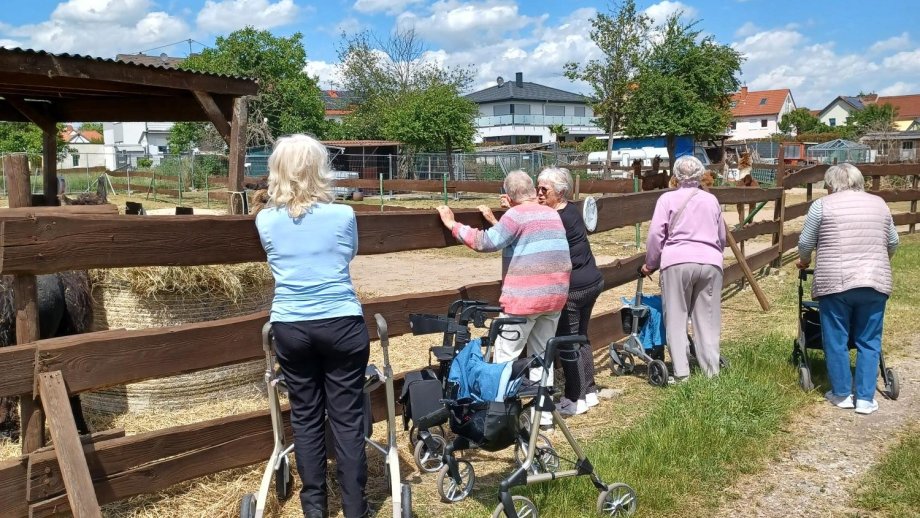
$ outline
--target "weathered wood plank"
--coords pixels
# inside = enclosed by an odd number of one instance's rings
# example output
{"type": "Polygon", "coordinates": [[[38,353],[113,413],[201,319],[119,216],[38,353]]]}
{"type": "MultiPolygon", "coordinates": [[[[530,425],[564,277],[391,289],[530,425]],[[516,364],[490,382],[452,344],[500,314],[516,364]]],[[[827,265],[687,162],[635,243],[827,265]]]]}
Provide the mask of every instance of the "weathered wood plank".
{"type": "Polygon", "coordinates": [[[709,192],[713,194],[721,204],[756,203],[756,202],[773,201],[779,200],[782,194],[783,188],[751,188],[729,187],[717,187],[709,189],[709,192]]]}
{"type": "Polygon", "coordinates": [[[28,512],[26,493],[28,482],[27,474],[28,456],[24,455],[18,458],[0,461],[0,516],[7,517],[18,517],[27,516],[28,512]]]}
{"type": "Polygon", "coordinates": [[[129,179],[142,178],[149,179],[157,176],[155,172],[149,171],[114,171],[106,173],[113,179],[129,179]]]}
{"type": "Polygon", "coordinates": [[[788,175],[783,179],[782,186],[786,189],[806,184],[812,184],[823,180],[826,172],[830,166],[825,164],[808,167],[801,169],[788,175]]]}
{"type": "MultiPolygon", "coordinates": [[[[777,244],[768,248],[746,257],[749,268],[755,270],[769,264],[779,257],[777,244]]],[[[724,268],[723,273],[723,288],[731,284],[740,280],[745,276],[740,263],[734,263],[724,268]]]]}
{"type": "Polygon", "coordinates": [[[104,204],[102,205],[75,205],[53,206],[45,206],[10,208],[0,208],[0,221],[19,219],[27,219],[46,216],[57,215],[113,215],[118,214],[118,208],[112,204],[104,204]]]}
{"type": "Polygon", "coordinates": [[[19,395],[31,392],[33,388],[34,362],[36,348],[34,344],[20,345],[0,348],[0,397],[19,395]]]}
{"type": "Polygon", "coordinates": [[[71,510],[76,518],[101,518],[101,512],[75,424],[63,378],[59,371],[43,373],[39,375],[40,393],[44,409],[47,413],[50,432],[54,442],[57,460],[71,510]]]}
{"type": "Polygon", "coordinates": [[[786,207],[784,215],[786,222],[806,215],[812,204],[814,200],[791,205],[786,207]]]}
{"type": "MultiPolygon", "coordinates": [[[[32,502],[46,498],[52,495],[62,493],[65,489],[54,445],[41,448],[28,457],[27,477],[29,481],[25,496],[27,501],[32,502]]],[[[125,437],[125,429],[119,428],[79,436],[83,449],[84,455],[90,454],[102,443],[107,441],[125,437]]],[[[66,509],[69,511],[69,504],[66,509]]]]}
{"type": "Polygon", "coordinates": [[[889,203],[920,200],[920,190],[911,190],[884,190],[869,192],[879,197],[889,203]]]}
{"type": "Polygon", "coordinates": [[[749,224],[740,229],[732,231],[732,234],[737,242],[742,242],[746,240],[760,235],[774,233],[780,231],[781,226],[779,221],[763,221],[749,224]]]}
{"type": "Polygon", "coordinates": [[[920,222],[920,213],[901,213],[897,214],[893,214],[892,217],[895,225],[906,225],[915,224],[920,222]]]}
{"type": "Polygon", "coordinates": [[[227,119],[223,114],[214,99],[208,92],[198,91],[193,91],[193,94],[211,123],[213,124],[218,133],[226,143],[230,143],[231,126],[227,119]]]}

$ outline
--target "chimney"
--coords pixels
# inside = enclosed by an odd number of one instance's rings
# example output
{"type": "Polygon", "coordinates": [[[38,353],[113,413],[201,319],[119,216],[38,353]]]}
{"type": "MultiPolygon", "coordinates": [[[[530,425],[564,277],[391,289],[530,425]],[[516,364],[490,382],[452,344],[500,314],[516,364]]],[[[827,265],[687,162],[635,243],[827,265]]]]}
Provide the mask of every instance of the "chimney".
{"type": "Polygon", "coordinates": [[[517,72],[515,76],[515,81],[516,85],[519,89],[523,87],[523,73],[521,72],[517,72]]]}
{"type": "Polygon", "coordinates": [[[742,86],[741,90],[741,94],[742,96],[746,96],[748,92],[748,87],[746,86],[742,86]]]}

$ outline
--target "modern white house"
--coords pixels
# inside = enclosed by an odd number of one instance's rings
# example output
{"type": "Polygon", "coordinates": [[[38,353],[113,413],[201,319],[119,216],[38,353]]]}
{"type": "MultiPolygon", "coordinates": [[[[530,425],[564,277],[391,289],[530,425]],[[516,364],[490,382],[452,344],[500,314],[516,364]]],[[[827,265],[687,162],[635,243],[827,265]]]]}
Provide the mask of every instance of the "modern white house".
{"type": "Polygon", "coordinates": [[[727,132],[734,141],[769,137],[779,131],[778,125],[783,115],[796,109],[795,102],[789,89],[751,91],[745,86],[740,91],[733,94],[731,104],[732,120],[727,132]]]}
{"type": "Polygon", "coordinates": [[[479,105],[479,114],[475,121],[477,132],[475,139],[476,144],[486,142],[508,144],[543,143],[561,141],[580,141],[587,137],[604,135],[604,130],[596,126],[589,97],[530,82],[523,82],[523,73],[517,72],[514,81],[505,81],[499,76],[495,85],[464,96],[479,105]],[[555,136],[549,129],[549,125],[563,125],[565,132],[555,136]]]}
{"type": "Polygon", "coordinates": [[[103,131],[106,160],[105,165],[107,169],[114,170],[129,165],[136,168],[138,158],[149,157],[155,166],[168,152],[167,141],[170,131],[174,123],[170,122],[114,122],[103,124],[103,131]]]}

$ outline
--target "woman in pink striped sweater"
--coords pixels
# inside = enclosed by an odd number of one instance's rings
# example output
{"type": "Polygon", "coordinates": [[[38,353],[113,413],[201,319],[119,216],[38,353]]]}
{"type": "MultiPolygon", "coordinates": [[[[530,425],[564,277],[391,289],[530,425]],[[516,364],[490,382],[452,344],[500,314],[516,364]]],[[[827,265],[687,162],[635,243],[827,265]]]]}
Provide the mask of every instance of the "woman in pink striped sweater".
{"type": "MultiPolygon", "coordinates": [[[[444,224],[461,243],[476,251],[491,252],[502,250],[503,278],[500,302],[503,309],[502,316],[516,316],[528,318],[526,323],[506,328],[510,331],[517,329],[518,333],[510,332],[509,336],[518,335],[515,341],[500,336],[495,345],[494,361],[501,362],[518,358],[526,343],[528,355],[542,355],[548,340],[554,336],[560,314],[567,299],[571,268],[569,249],[564,227],[557,211],[538,203],[532,179],[524,171],[513,171],[505,178],[503,198],[511,207],[496,224],[487,230],[481,230],[456,222],[450,207],[441,206],[437,209],[444,224]]],[[[544,414],[542,425],[551,425],[551,416],[544,414]]],[[[531,371],[531,380],[539,381],[539,370],[531,371]]]]}

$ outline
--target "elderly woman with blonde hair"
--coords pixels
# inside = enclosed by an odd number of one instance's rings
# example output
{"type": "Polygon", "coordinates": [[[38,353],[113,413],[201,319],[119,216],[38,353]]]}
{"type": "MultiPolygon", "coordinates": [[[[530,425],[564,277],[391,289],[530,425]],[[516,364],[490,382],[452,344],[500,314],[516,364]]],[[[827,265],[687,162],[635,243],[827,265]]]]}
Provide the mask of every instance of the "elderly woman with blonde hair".
{"type": "Polygon", "coordinates": [[[811,295],[818,301],[823,345],[831,389],[824,395],[828,401],[839,408],[852,409],[861,414],[871,414],[879,408],[874,396],[881,351],[881,343],[885,306],[893,287],[890,260],[900,242],[889,208],[881,198],[864,192],[864,178],[859,169],[851,164],[846,163],[830,167],[825,174],[825,185],[830,195],[812,202],[798,244],[799,259],[796,266],[802,270],[810,265],[813,251],[818,248],[811,295]],[[850,367],[849,343],[856,347],[855,384],[850,367]]]}
{"type": "Polygon", "coordinates": [[[705,170],[700,160],[692,156],[682,156],[675,161],[672,174],[678,180],[680,188],[659,196],[649,230],[646,259],[642,272],[646,275],[661,269],[662,302],[667,340],[673,366],[675,380],[679,382],[690,376],[689,359],[688,316],[693,326],[696,357],[703,372],[710,378],[719,374],[721,315],[721,300],[723,255],[726,239],[720,204],[713,194],[699,188],[705,170]]]}
{"type": "Polygon", "coordinates": [[[364,419],[363,396],[364,377],[369,357],[369,338],[361,306],[350,278],[349,263],[357,254],[358,240],[355,214],[349,206],[333,204],[328,152],[323,144],[306,135],[294,135],[279,139],[269,160],[268,205],[256,215],[256,224],[275,282],[275,292],[270,314],[277,358],[288,387],[297,467],[304,486],[299,494],[305,518],[325,518],[329,514],[327,502],[325,423],[327,416],[333,432],[337,464],[337,480],[341,488],[342,508],[346,518],[361,518],[369,514],[365,491],[367,472],[363,425],[364,419]]]}

